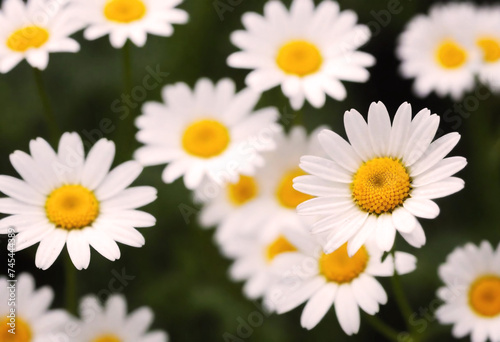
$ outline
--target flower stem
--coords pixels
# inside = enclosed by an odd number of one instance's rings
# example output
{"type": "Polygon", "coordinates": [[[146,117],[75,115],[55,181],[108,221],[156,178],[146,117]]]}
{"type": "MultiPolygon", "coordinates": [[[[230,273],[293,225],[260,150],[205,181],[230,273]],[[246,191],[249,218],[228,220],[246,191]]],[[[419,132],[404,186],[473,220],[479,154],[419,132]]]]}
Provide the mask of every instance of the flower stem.
{"type": "MultiPolygon", "coordinates": [[[[403,288],[401,284],[400,277],[396,270],[394,270],[394,274],[391,278],[391,282],[393,291],[397,304],[402,315],[406,325],[409,332],[413,333],[413,326],[410,325],[409,319],[413,313],[413,311],[405,294],[403,288]]],[[[395,261],[395,256],[393,252],[393,257],[395,261]]]]}
{"type": "Polygon", "coordinates": [[[65,298],[66,308],[68,312],[72,314],[76,314],[77,308],[77,273],[76,269],[68,255],[65,259],[65,298]]]}
{"type": "Polygon", "coordinates": [[[124,88],[125,94],[130,94],[132,87],[132,72],[131,53],[130,42],[128,39],[122,48],[123,66],[124,88]]]}
{"type": "Polygon", "coordinates": [[[388,340],[397,342],[399,341],[398,336],[398,332],[394,329],[388,325],[379,318],[377,316],[373,315],[374,316],[367,314],[364,316],[366,317],[366,321],[371,325],[373,329],[377,331],[382,335],[388,339],[388,340]]]}
{"type": "Polygon", "coordinates": [[[41,70],[35,68],[31,68],[33,69],[35,81],[40,99],[42,103],[44,116],[48,127],[51,138],[55,143],[58,139],[61,131],[59,126],[57,122],[51,107],[49,99],[44,86],[41,70]]]}

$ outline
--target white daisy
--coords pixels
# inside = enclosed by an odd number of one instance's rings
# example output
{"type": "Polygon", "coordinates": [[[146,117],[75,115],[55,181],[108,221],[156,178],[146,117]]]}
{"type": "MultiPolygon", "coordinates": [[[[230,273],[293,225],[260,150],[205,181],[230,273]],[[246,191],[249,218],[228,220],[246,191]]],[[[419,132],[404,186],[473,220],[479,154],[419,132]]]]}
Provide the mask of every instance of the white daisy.
{"type": "Polygon", "coordinates": [[[412,20],[400,37],[397,52],[398,57],[402,60],[401,69],[402,75],[406,78],[415,78],[414,89],[417,95],[423,97],[434,91],[441,97],[450,95],[456,100],[460,99],[466,91],[472,90],[475,84],[475,74],[480,59],[480,55],[473,38],[477,13],[474,5],[467,3],[451,3],[446,5],[440,4],[432,7],[428,16],[419,15],[412,20]]]}
{"type": "Polygon", "coordinates": [[[17,282],[10,282],[4,277],[0,277],[0,341],[9,342],[16,342],[35,341],[45,342],[54,341],[59,334],[63,334],[67,323],[70,321],[70,316],[63,310],[49,310],[49,307],[54,297],[54,293],[52,289],[46,286],[39,289],[35,289],[35,283],[33,277],[26,272],[18,276],[17,282]],[[11,285],[15,285],[15,302],[11,296],[11,285]],[[14,334],[8,331],[14,328],[14,334]],[[9,305],[9,303],[15,303],[14,305],[9,305]],[[10,310],[15,309],[14,313],[10,310]]]}
{"type": "Polygon", "coordinates": [[[235,94],[234,82],[226,78],[214,85],[209,79],[200,79],[196,84],[193,92],[185,83],[178,83],[164,88],[162,92],[164,103],[148,102],[142,107],[143,113],[136,121],[138,128],[137,139],[146,145],[136,151],[135,158],[145,166],[170,163],[165,169],[162,176],[164,182],[169,183],[184,175],[184,182],[187,188],[194,189],[201,183],[205,176],[219,184],[238,181],[239,174],[252,175],[256,166],[261,166],[263,161],[259,154],[262,151],[273,149],[275,145],[271,137],[282,128],[276,122],[280,113],[274,108],[266,108],[253,112],[253,108],[259,99],[259,94],[247,89],[235,94]]]}
{"type": "Polygon", "coordinates": [[[311,219],[298,216],[296,209],[297,205],[312,197],[294,190],[292,181],[296,176],[305,174],[298,166],[300,157],[305,154],[323,154],[316,137],[318,131],[325,127],[319,128],[308,137],[305,129],[300,126],[292,128],[288,135],[282,132],[276,134],[275,138],[277,146],[274,151],[263,153],[265,166],[257,170],[253,177],[240,178],[240,182],[231,184],[203,208],[201,215],[201,224],[219,223],[215,236],[217,241],[221,243],[234,236],[250,237],[261,232],[272,235],[269,237],[260,237],[265,240],[272,238],[273,232],[278,228],[302,229],[303,225],[308,223],[311,219]],[[229,204],[237,202],[236,197],[240,200],[241,206],[229,204]]]}
{"type": "Polygon", "coordinates": [[[52,265],[66,244],[71,259],[77,269],[86,269],[90,261],[90,246],[112,262],[120,257],[120,250],[116,242],[139,248],[145,244],[144,237],[133,227],[149,227],[155,225],[155,219],[152,215],[135,209],[156,200],[156,188],[145,186],[126,188],[142,173],[142,167],[135,161],[126,162],[109,171],[115,154],[115,144],[105,139],[100,140],[92,147],[85,160],[82,140],[77,133],[64,133],[60,140],[57,154],[44,139],[39,138],[30,142],[30,155],[21,151],[14,152],[10,157],[12,164],[23,180],[4,175],[0,175],[0,191],[10,197],[0,199],[0,212],[11,216],[0,220],[0,233],[6,233],[9,227],[15,227],[18,233],[17,237],[16,250],[19,251],[39,242],[35,262],[37,267],[46,269],[52,265]]]}
{"type": "Polygon", "coordinates": [[[439,215],[439,207],[432,199],[447,196],[464,188],[463,180],[451,176],[467,165],[464,157],[451,157],[443,159],[460,140],[459,133],[448,133],[431,143],[439,125],[440,117],[426,109],[421,110],[412,120],[411,106],[404,102],[398,109],[391,126],[389,113],[382,102],[370,104],[367,124],[361,114],[354,109],[345,113],[344,124],[350,144],[333,131],[325,130],[320,133],[318,139],[329,158],[322,158],[314,155],[301,157],[300,167],[311,175],[299,177],[294,180],[295,189],[317,197],[299,205],[298,212],[302,215],[318,215],[322,218],[312,226],[312,233],[330,233],[324,248],[326,253],[332,252],[348,241],[348,255],[354,255],[370,236],[374,235],[380,248],[385,251],[392,249],[397,229],[411,246],[420,247],[425,244],[425,234],[416,217],[431,219],[439,215]]]}
{"type": "Polygon", "coordinates": [[[82,333],[71,340],[75,342],[168,342],[168,335],[163,331],[147,331],[153,321],[154,315],[152,311],[149,307],[142,307],[137,309],[131,313],[127,315],[127,304],[125,298],[121,295],[112,295],[107,300],[103,307],[95,296],[88,296],[83,298],[80,304],[80,314],[82,321],[80,327],[82,333]]]}
{"type": "Polygon", "coordinates": [[[82,28],[81,23],[72,16],[71,11],[68,11],[64,1],[56,3],[44,0],[28,0],[26,4],[21,0],[5,0],[0,13],[0,72],[5,73],[9,71],[25,58],[32,67],[42,70],[46,68],[49,60],[49,52],[77,52],[80,48],[79,44],[68,36],[82,28]]]}
{"type": "Polygon", "coordinates": [[[309,239],[309,233],[304,225],[300,228],[296,227],[292,228],[277,226],[268,227],[272,230],[265,233],[267,234],[255,234],[251,236],[237,235],[223,241],[220,245],[220,247],[224,254],[234,260],[230,270],[230,276],[235,281],[246,281],[243,291],[246,296],[251,299],[256,299],[264,295],[265,291],[271,286],[276,279],[270,268],[272,262],[275,257],[283,253],[296,251],[297,249],[289,240],[305,239],[309,239]]]}
{"type": "Polygon", "coordinates": [[[456,248],[447,258],[446,263],[439,267],[439,276],[446,285],[438,290],[437,296],[445,302],[435,313],[440,323],[445,324],[454,324],[452,331],[453,337],[460,338],[470,334],[472,342],[484,342],[489,339],[493,342],[500,342],[500,244],[494,252],[490,242],[483,241],[479,247],[469,243],[463,247],[456,248]]]}
{"type": "Polygon", "coordinates": [[[357,16],[353,11],[347,10],[340,12],[338,4],[332,1],[323,1],[316,9],[312,0],[294,0],[289,12],[280,1],[269,1],[264,8],[264,16],[252,12],[244,14],[242,21],[247,31],[236,31],[231,36],[231,42],[243,51],[232,54],[228,59],[228,64],[234,68],[254,69],[246,79],[247,85],[259,91],[264,91],[280,85],[284,94],[289,98],[294,109],[302,108],[306,98],[314,107],[322,107],[325,102],[325,93],[336,100],[343,100],[346,96],[346,89],[340,81],[367,82],[369,74],[365,68],[373,65],[375,61],[373,56],[356,50],[368,41],[371,34],[365,25],[356,25],[357,16]]]}
{"type": "Polygon", "coordinates": [[[497,7],[486,7],[478,9],[477,18],[475,28],[475,41],[482,53],[482,62],[479,68],[479,79],[483,82],[489,85],[493,89],[497,91],[500,89],[500,7],[496,6],[497,7]]]}
{"type": "MultiPolygon", "coordinates": [[[[306,239],[292,240],[293,245],[298,246],[298,251],[280,254],[273,261],[272,269],[282,276],[276,284],[267,291],[265,298],[264,305],[280,314],[287,312],[306,302],[301,318],[301,326],[307,329],[313,329],[326,314],[333,305],[340,325],[348,336],[358,332],[360,324],[359,308],[372,316],[379,311],[379,304],[385,304],[388,298],[386,292],[374,277],[381,276],[388,277],[394,274],[395,264],[392,255],[387,256],[382,263],[383,254],[372,241],[363,246],[352,256],[348,257],[346,244],[331,254],[322,254],[320,245],[306,239]]],[[[415,268],[416,258],[408,253],[396,252],[396,259],[400,259],[396,263],[398,274],[411,273],[415,268]]]]}
{"type": "Polygon", "coordinates": [[[84,37],[89,40],[93,40],[109,34],[110,42],[114,48],[119,48],[123,47],[128,38],[136,45],[140,47],[144,46],[146,42],[148,33],[155,35],[167,37],[172,35],[174,30],[172,24],[185,24],[188,20],[188,15],[185,11],[175,7],[183,2],[183,0],[73,0],[74,4],[73,9],[85,20],[88,26],[84,32],[84,37]]]}

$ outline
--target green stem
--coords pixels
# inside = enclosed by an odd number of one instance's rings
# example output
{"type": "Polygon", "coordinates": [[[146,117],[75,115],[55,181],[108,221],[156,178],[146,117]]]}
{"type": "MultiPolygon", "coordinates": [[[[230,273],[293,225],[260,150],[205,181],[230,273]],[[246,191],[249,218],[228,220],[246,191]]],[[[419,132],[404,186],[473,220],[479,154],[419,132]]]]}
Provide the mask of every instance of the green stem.
{"type": "Polygon", "coordinates": [[[291,126],[302,126],[303,124],[303,110],[301,109],[295,112],[293,120],[291,126]]]}
{"type": "Polygon", "coordinates": [[[377,331],[382,335],[388,339],[388,340],[397,342],[399,341],[398,336],[399,335],[397,331],[388,325],[376,316],[374,314],[374,316],[366,314],[365,317],[366,317],[366,321],[371,325],[373,329],[377,331]]]}
{"type": "Polygon", "coordinates": [[[57,122],[51,107],[49,99],[44,86],[41,69],[33,68],[35,81],[40,99],[42,103],[44,116],[50,133],[51,138],[55,143],[58,139],[61,131],[59,126],[57,122]]]}
{"type": "Polygon", "coordinates": [[[77,271],[70,258],[69,255],[65,258],[65,292],[66,308],[69,313],[73,314],[77,314],[77,271]]]}
{"type": "Polygon", "coordinates": [[[132,89],[132,72],[131,53],[130,42],[128,39],[122,49],[123,65],[124,88],[125,95],[126,94],[130,94],[132,89]]]}
{"type": "MultiPolygon", "coordinates": [[[[396,270],[394,270],[394,274],[391,278],[392,287],[395,298],[400,311],[402,315],[408,330],[413,334],[413,326],[410,325],[409,319],[413,313],[413,311],[405,294],[403,288],[401,284],[400,277],[396,270]]],[[[395,256],[393,252],[393,257],[395,261],[395,256]]]]}

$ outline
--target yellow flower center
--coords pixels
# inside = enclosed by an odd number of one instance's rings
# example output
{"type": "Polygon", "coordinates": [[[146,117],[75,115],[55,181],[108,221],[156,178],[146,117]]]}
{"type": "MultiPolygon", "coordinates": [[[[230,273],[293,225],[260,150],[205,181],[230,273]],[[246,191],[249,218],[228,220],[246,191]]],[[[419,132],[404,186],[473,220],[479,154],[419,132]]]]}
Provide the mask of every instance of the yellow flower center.
{"type": "Polygon", "coordinates": [[[323,253],[319,260],[319,267],[321,274],[325,276],[330,281],[341,284],[344,283],[348,283],[359,276],[366,268],[369,260],[369,256],[364,246],[361,247],[356,254],[351,257],[348,256],[347,249],[347,243],[332,253],[328,254],[323,253]]]}
{"type": "Polygon", "coordinates": [[[107,19],[111,21],[122,23],[129,23],[143,18],[146,13],[146,7],[143,1],[139,0],[109,0],[106,4],[104,10],[104,14],[107,19]]]}
{"type": "Polygon", "coordinates": [[[411,188],[410,177],[406,169],[399,160],[393,159],[386,157],[375,158],[363,164],[358,170],[354,176],[351,186],[353,198],[360,208],[367,212],[379,214],[392,211],[397,207],[403,204],[404,200],[408,198],[411,188]]]}
{"type": "Polygon", "coordinates": [[[488,63],[492,63],[497,62],[500,58],[500,44],[498,40],[497,40],[493,38],[485,37],[477,40],[477,45],[482,49],[483,53],[483,60],[488,63]]]}
{"type": "Polygon", "coordinates": [[[70,230],[83,228],[90,225],[97,217],[99,213],[99,203],[92,191],[80,185],[65,185],[51,192],[46,201],[45,208],[48,219],[58,227],[70,230]]]}
{"type": "Polygon", "coordinates": [[[279,67],[286,73],[301,76],[312,74],[318,71],[323,63],[323,58],[318,48],[309,42],[301,40],[295,40],[287,43],[280,48],[276,61],[279,67]]]}
{"type": "Polygon", "coordinates": [[[290,209],[294,209],[301,203],[314,197],[311,196],[298,191],[293,188],[293,179],[299,176],[306,175],[303,171],[297,168],[289,171],[285,173],[280,182],[278,186],[276,191],[276,195],[280,204],[285,207],[290,209]]]}
{"type": "Polygon", "coordinates": [[[467,59],[467,51],[459,45],[451,40],[444,41],[438,48],[436,55],[438,61],[441,66],[447,69],[454,69],[458,68],[462,66],[466,63],[467,59]]]}
{"type": "Polygon", "coordinates": [[[98,337],[92,340],[92,342],[122,342],[122,340],[115,335],[113,334],[107,334],[98,337]]]}
{"type": "Polygon", "coordinates": [[[32,333],[31,328],[21,317],[15,317],[15,334],[8,332],[13,328],[7,324],[12,323],[9,318],[3,318],[0,322],[0,341],[5,342],[28,342],[32,341],[32,333]]]}
{"type": "Polygon", "coordinates": [[[233,204],[238,206],[242,205],[256,197],[258,193],[258,189],[257,184],[254,178],[247,176],[241,175],[239,181],[234,184],[229,184],[228,189],[229,194],[229,198],[233,204]]]}
{"type": "Polygon", "coordinates": [[[298,250],[282,235],[281,235],[267,247],[266,252],[266,258],[268,262],[270,262],[278,255],[282,253],[288,252],[292,252],[298,250]]]}
{"type": "Polygon", "coordinates": [[[18,52],[24,52],[31,48],[39,48],[47,42],[49,38],[49,33],[46,29],[36,26],[28,26],[17,30],[9,36],[6,43],[7,47],[13,51],[18,52]]]}
{"type": "Polygon", "coordinates": [[[192,155],[203,158],[208,158],[216,156],[222,153],[228,147],[230,140],[230,136],[227,127],[215,120],[205,119],[193,123],[186,129],[182,138],[182,144],[185,151],[192,155]]]}
{"type": "Polygon", "coordinates": [[[482,316],[489,317],[495,317],[500,315],[500,277],[496,275],[488,275],[478,278],[471,286],[469,292],[469,304],[476,313],[482,316]]]}

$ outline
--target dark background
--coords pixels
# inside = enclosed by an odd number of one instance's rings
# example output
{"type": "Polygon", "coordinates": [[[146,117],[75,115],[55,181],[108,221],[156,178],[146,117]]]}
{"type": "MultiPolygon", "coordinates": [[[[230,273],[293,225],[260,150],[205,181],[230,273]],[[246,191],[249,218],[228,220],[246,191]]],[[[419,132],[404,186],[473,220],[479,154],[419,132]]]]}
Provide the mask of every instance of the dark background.
{"type": "MultiPolygon", "coordinates": [[[[412,80],[403,80],[398,73],[399,62],[394,53],[398,35],[414,15],[427,12],[433,1],[401,0],[396,8],[401,12],[387,16],[388,0],[339,0],[342,9],[352,9],[358,13],[360,23],[369,24],[374,36],[361,50],[374,54],[377,65],[370,68],[371,78],[366,84],[346,83],[349,97],[341,103],[329,98],[324,108],[317,110],[306,104],[303,110],[303,120],[309,131],[321,124],[327,124],[343,135],[342,117],[345,110],[355,108],[365,115],[372,100],[384,102],[392,115],[403,101],[411,102],[414,112],[426,107],[442,116],[441,132],[459,131],[463,138],[452,154],[465,156],[470,164],[458,175],[466,181],[466,188],[457,194],[438,201],[442,213],[436,220],[421,220],[427,235],[427,245],[418,250],[409,247],[400,237],[397,241],[398,249],[413,252],[418,258],[418,269],[412,274],[403,277],[403,284],[417,315],[414,324],[434,341],[451,340],[450,327],[441,327],[422,310],[432,311],[436,290],[441,284],[436,269],[456,246],[487,239],[496,247],[500,239],[499,163],[500,155],[499,96],[481,89],[481,96],[469,94],[456,104],[449,98],[442,99],[432,95],[425,99],[416,98],[412,92],[412,80]]],[[[126,295],[131,310],[147,304],[156,312],[154,327],[166,330],[173,341],[222,341],[226,332],[246,341],[344,341],[349,339],[340,329],[333,309],[312,332],[300,327],[300,308],[286,315],[265,317],[257,304],[244,299],[240,283],[232,283],[227,274],[229,261],[220,256],[212,240],[213,231],[199,229],[194,213],[187,224],[179,209],[193,208],[193,213],[199,210],[180,180],[170,185],[163,184],[160,177],[163,166],[146,168],[136,183],[156,186],[159,199],[144,209],[157,217],[157,226],[141,230],[146,238],[146,245],[139,249],[121,245],[122,258],[111,263],[93,250],[89,270],[78,272],[78,295],[97,294],[104,299],[114,272],[122,272],[135,277],[120,291],[126,295]],[[254,326],[248,336],[238,329],[242,320],[248,322],[249,316],[254,326]]],[[[97,130],[104,117],[108,119],[106,126],[113,127],[104,136],[117,142],[116,165],[131,158],[134,150],[138,145],[133,138],[132,113],[123,119],[124,112],[113,110],[112,106],[121,100],[124,89],[122,51],[111,48],[108,36],[96,41],[85,41],[80,31],[74,36],[81,44],[81,52],[74,54],[51,54],[48,68],[42,74],[57,120],[63,131],[77,131],[88,143],[98,139],[97,130]]],[[[218,0],[232,8],[219,16],[211,0],[188,0],[180,6],[190,14],[188,25],[177,25],[173,36],[168,38],[149,36],[145,48],[132,47],[133,87],[140,87],[149,67],[170,73],[160,85],[144,94],[136,91],[136,116],[143,101],[159,100],[162,85],[182,81],[192,86],[201,77],[208,77],[214,81],[227,77],[234,79],[241,90],[244,86],[244,79],[248,71],[232,69],[226,65],[226,57],[237,50],[229,41],[230,32],[242,28],[241,15],[249,10],[262,13],[265,0],[243,0],[235,6],[236,0],[218,0]]],[[[29,140],[38,137],[49,138],[31,67],[23,62],[8,74],[0,75],[0,174],[17,175],[7,158],[15,150],[28,151],[29,140]]],[[[16,254],[16,272],[27,271],[34,275],[38,286],[49,284],[56,292],[54,307],[64,307],[64,252],[49,270],[41,271],[34,267],[35,246],[16,254]]],[[[404,330],[404,323],[393,300],[389,281],[381,279],[389,295],[389,303],[381,308],[379,317],[400,330],[404,330]]],[[[264,94],[258,107],[274,105],[282,111],[293,112],[277,87],[264,94]]],[[[358,340],[383,340],[363,319],[358,340]]],[[[6,238],[0,240],[0,275],[7,272],[5,245],[6,238]]]]}

